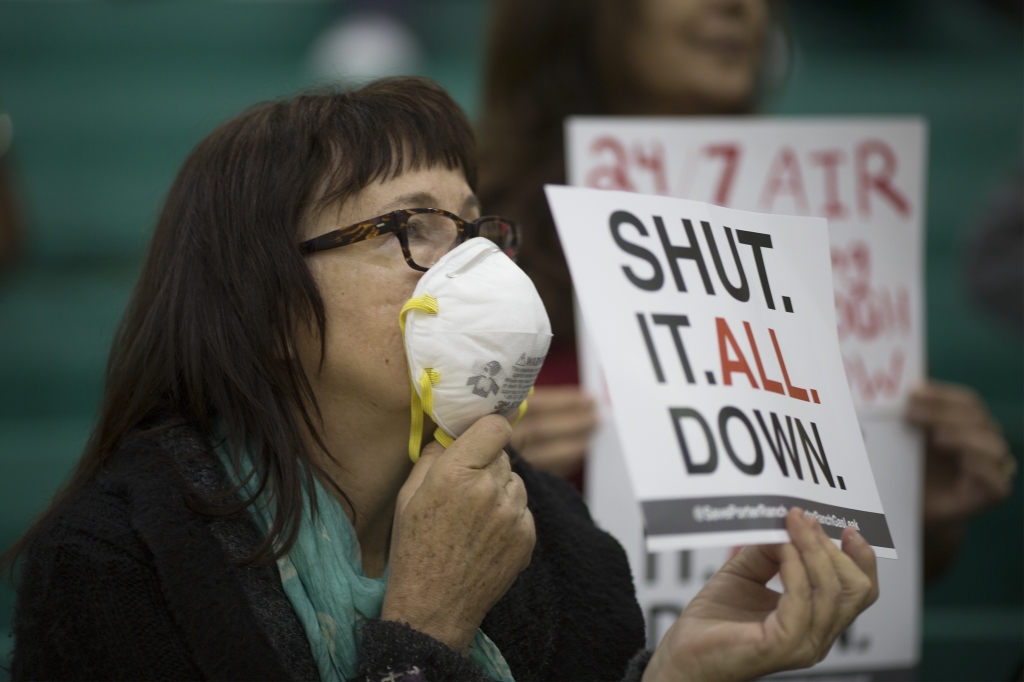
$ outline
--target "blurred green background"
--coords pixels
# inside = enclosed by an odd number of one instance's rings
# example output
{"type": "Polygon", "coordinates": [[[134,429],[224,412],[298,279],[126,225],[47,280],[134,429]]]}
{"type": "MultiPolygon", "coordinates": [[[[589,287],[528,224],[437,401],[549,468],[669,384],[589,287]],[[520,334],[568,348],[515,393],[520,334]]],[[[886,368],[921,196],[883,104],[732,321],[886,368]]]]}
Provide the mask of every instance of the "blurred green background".
{"type": "MultiPolygon", "coordinates": [[[[43,508],[82,451],[101,392],[103,367],[114,327],[127,300],[163,196],[188,150],[218,123],[251,103],[299,89],[314,82],[308,56],[314,38],[351,6],[324,2],[151,1],[141,2],[0,2],[0,110],[12,115],[14,134],[8,164],[15,173],[29,233],[17,266],[0,277],[0,548],[11,544],[43,508]]],[[[1020,338],[980,312],[964,294],[962,271],[965,238],[991,187],[1021,162],[1024,115],[1024,30],[1011,2],[968,0],[796,0],[788,3],[798,50],[792,78],[768,110],[784,114],[921,114],[930,121],[927,272],[929,354],[932,376],[977,387],[1001,423],[1019,461],[1024,443],[1024,357],[1020,338]]],[[[921,679],[1009,679],[1021,662],[1024,631],[1024,498],[1020,475],[1010,500],[972,521],[969,539],[954,568],[927,589],[921,679]]],[[[488,9],[486,0],[420,0],[403,5],[425,51],[416,71],[440,81],[473,116],[479,109],[482,44],[488,9]]],[[[6,660],[14,595],[6,582],[0,589],[0,660],[6,660]]]]}

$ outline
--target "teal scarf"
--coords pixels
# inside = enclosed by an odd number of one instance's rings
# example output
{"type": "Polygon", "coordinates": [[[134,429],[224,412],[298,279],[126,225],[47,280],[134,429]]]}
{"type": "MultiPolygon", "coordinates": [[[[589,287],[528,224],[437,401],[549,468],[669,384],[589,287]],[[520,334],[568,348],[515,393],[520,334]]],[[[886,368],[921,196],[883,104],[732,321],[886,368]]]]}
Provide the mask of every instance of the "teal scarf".
{"type": "MultiPolygon", "coordinates": [[[[366,620],[379,618],[387,584],[387,569],[381,578],[368,578],[362,568],[361,551],[352,526],[340,503],[316,480],[317,518],[313,520],[308,496],[305,491],[301,525],[296,543],[277,563],[283,587],[305,631],[322,680],[326,682],[343,682],[357,676],[362,625],[366,620]]],[[[492,678],[501,682],[514,682],[510,669],[496,645],[478,628],[469,650],[469,659],[492,678]]],[[[245,479],[253,468],[249,452],[243,453],[242,472],[235,471],[224,444],[217,451],[227,471],[237,483],[245,479]]],[[[273,516],[264,493],[253,506],[253,519],[264,534],[268,532],[273,516]]],[[[244,488],[248,495],[253,495],[258,485],[254,475],[244,488]]]]}

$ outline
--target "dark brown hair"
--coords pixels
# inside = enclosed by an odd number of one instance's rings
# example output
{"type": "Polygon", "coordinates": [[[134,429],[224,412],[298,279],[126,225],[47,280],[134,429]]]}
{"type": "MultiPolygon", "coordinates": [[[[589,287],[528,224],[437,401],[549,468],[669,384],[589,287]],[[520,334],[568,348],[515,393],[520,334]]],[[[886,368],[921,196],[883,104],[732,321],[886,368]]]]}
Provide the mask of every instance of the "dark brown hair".
{"type": "MultiPolygon", "coordinates": [[[[523,226],[523,240],[518,263],[532,278],[548,310],[556,340],[573,341],[574,335],[570,277],[543,192],[544,183],[566,183],[564,155],[564,120],[571,115],[611,115],[607,78],[608,67],[621,60],[623,27],[633,21],[637,0],[494,0],[485,67],[484,103],[479,128],[481,181],[479,195],[486,211],[516,216],[523,226]]],[[[783,50],[790,49],[782,0],[768,0],[771,28],[784,38],[783,50]]]]}
{"type": "MultiPolygon", "coordinates": [[[[91,480],[127,441],[140,435],[140,424],[189,424],[210,439],[216,419],[237,457],[244,442],[252,454],[260,487],[273,489],[278,515],[253,560],[276,558],[291,548],[299,528],[304,487],[316,505],[312,477],[319,470],[301,438],[303,426],[330,457],[319,435],[320,412],[306,376],[291,353],[300,324],[324,337],[326,320],[322,298],[297,246],[300,224],[311,212],[344,200],[376,180],[392,178],[407,170],[438,165],[463,171],[470,187],[477,185],[473,132],[463,112],[441,87],[425,79],[406,77],[380,80],[353,91],[312,93],[258,105],[212,131],[188,156],[172,185],[159,218],[140,277],[112,344],[98,424],[70,481],[57,495],[48,513],[91,480]]],[[[231,508],[188,496],[207,513],[235,513],[252,502],[246,499],[231,508]]],[[[2,558],[12,563],[46,514],[2,558]]]]}

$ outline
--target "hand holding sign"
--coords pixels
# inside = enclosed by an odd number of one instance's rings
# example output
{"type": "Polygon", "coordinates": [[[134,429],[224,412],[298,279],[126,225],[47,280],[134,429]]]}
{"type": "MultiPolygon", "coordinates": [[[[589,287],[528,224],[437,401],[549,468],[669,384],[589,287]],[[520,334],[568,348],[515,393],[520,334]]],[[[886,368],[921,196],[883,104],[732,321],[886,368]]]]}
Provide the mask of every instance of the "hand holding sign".
{"type": "Polygon", "coordinates": [[[928,456],[924,514],[926,523],[960,522],[999,501],[1009,494],[1016,469],[1016,463],[998,425],[976,392],[958,385],[932,381],[915,389],[908,404],[907,420],[923,428],[928,436],[928,456]]]}
{"type": "Polygon", "coordinates": [[[790,544],[747,547],[726,564],[704,587],[665,636],[645,671],[643,680],[747,680],[781,670],[809,667],[826,656],[837,636],[878,597],[878,580],[874,552],[864,539],[850,527],[842,533],[842,551],[830,541],[816,520],[793,508],[786,517],[786,528],[792,540],[790,544]],[[778,572],[786,591],[781,595],[764,586],[778,572]]]}

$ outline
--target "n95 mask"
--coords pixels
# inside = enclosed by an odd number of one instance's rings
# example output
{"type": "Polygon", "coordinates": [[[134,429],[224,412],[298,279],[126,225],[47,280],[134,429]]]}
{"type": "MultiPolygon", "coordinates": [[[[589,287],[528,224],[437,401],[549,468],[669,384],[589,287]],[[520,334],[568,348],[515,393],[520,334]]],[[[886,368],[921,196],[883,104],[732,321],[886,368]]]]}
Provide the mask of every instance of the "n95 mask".
{"type": "Polygon", "coordinates": [[[403,306],[400,317],[412,388],[412,422],[408,454],[414,462],[419,458],[424,412],[439,426],[434,437],[446,447],[478,419],[493,412],[517,420],[525,410],[526,400],[548,351],[552,335],[548,315],[531,280],[497,245],[483,237],[471,238],[445,255],[422,276],[411,299],[403,306]]]}

